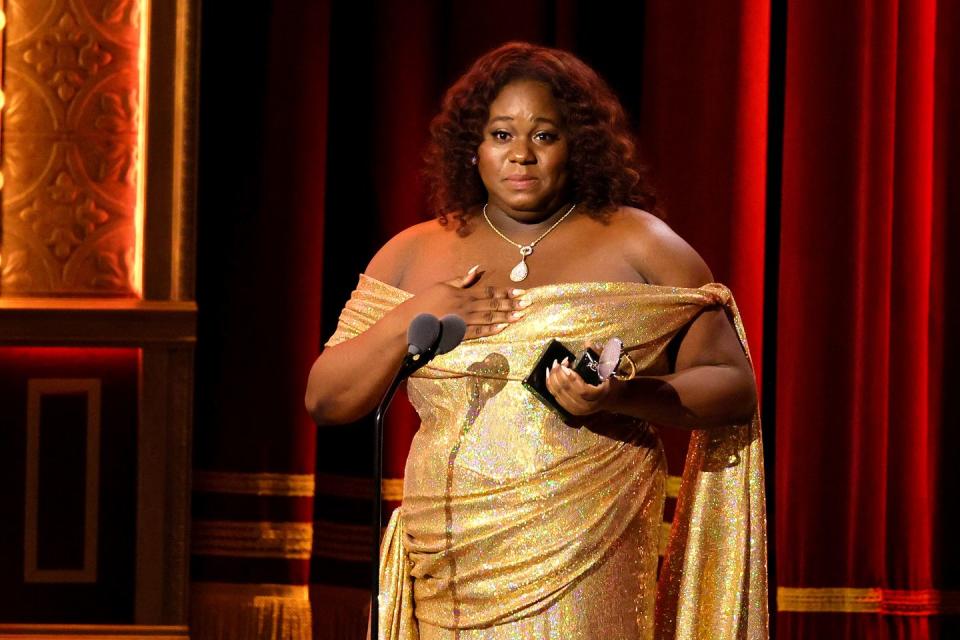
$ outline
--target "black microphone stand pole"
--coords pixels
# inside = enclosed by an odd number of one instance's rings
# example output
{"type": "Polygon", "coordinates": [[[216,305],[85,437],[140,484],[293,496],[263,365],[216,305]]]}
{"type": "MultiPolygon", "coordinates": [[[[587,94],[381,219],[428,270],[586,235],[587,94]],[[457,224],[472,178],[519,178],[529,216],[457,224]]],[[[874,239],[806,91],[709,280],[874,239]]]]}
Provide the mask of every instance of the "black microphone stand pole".
{"type": "Polygon", "coordinates": [[[466,330],[466,324],[462,318],[454,314],[449,314],[438,320],[434,315],[423,313],[414,318],[408,330],[408,352],[388,388],[376,411],[374,423],[374,473],[373,530],[371,554],[371,640],[379,640],[379,572],[380,538],[382,530],[382,483],[383,421],[387,410],[401,382],[407,378],[415,371],[428,363],[435,355],[445,353],[453,349],[463,340],[466,330]]]}
{"type": "Polygon", "coordinates": [[[400,384],[414,371],[419,368],[420,363],[431,358],[436,348],[435,344],[431,349],[419,354],[405,356],[403,363],[393,379],[377,409],[374,422],[374,455],[373,459],[374,477],[374,493],[372,521],[374,526],[371,551],[371,607],[370,640],[379,640],[379,568],[380,540],[382,529],[382,482],[383,474],[382,463],[383,441],[383,421],[387,410],[400,384]]]}

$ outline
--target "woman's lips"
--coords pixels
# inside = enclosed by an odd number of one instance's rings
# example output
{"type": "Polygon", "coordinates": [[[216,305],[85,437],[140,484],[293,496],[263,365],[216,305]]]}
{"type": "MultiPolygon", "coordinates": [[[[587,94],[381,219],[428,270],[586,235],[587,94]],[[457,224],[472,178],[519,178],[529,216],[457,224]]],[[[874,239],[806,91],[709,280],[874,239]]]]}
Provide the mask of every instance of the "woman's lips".
{"type": "Polygon", "coordinates": [[[525,189],[534,186],[538,180],[537,178],[530,176],[510,176],[506,178],[507,183],[512,187],[516,189],[525,189]]]}

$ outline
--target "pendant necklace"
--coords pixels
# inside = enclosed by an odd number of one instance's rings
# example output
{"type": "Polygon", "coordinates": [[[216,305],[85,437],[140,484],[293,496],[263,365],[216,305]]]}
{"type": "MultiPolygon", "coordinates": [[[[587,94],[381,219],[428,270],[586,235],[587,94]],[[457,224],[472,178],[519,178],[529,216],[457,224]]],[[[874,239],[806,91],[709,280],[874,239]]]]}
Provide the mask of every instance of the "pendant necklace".
{"type": "Polygon", "coordinates": [[[484,204],[482,212],[486,221],[493,231],[502,238],[519,249],[521,257],[520,262],[510,271],[510,279],[515,282],[519,282],[523,280],[528,276],[529,270],[525,262],[526,258],[533,253],[533,247],[562,222],[574,209],[577,206],[575,202],[557,221],[534,241],[526,245],[522,245],[511,240],[493,225],[486,212],[488,204],[484,204]]]}

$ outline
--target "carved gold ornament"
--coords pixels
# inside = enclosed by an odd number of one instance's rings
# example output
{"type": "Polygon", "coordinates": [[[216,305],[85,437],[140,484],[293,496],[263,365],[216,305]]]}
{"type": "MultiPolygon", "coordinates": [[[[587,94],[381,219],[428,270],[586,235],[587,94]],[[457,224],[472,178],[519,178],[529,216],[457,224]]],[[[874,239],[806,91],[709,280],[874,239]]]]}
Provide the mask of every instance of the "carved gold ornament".
{"type": "Polygon", "coordinates": [[[52,0],[45,2],[15,0],[6,3],[5,43],[3,52],[4,106],[2,125],[3,152],[2,225],[0,229],[0,295],[36,295],[135,296],[137,206],[139,193],[141,65],[139,52],[142,27],[140,0],[52,0]]]}

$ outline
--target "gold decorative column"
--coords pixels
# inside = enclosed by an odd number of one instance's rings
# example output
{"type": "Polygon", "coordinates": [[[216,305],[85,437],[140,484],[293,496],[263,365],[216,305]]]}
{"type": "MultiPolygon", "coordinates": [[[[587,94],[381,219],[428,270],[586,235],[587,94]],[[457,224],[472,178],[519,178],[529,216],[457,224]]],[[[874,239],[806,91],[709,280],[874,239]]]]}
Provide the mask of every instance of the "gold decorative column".
{"type": "Polygon", "coordinates": [[[3,171],[3,216],[0,252],[3,261],[0,291],[4,295],[135,296],[140,287],[137,248],[141,188],[143,64],[141,53],[145,22],[139,0],[12,0],[7,2],[4,58],[3,171]]]}
{"type": "Polygon", "coordinates": [[[38,559],[36,571],[0,577],[6,601],[26,604],[0,608],[0,637],[187,637],[190,472],[196,305],[194,301],[194,187],[198,0],[0,0],[2,86],[0,122],[0,402],[6,402],[0,421],[0,468],[19,469],[0,492],[4,512],[31,525],[0,530],[0,557],[38,559]],[[60,431],[82,443],[103,474],[123,468],[127,494],[90,474],[88,493],[75,493],[86,510],[84,518],[61,521],[85,544],[80,569],[71,569],[72,556],[57,545],[58,502],[51,481],[69,487],[70,478],[56,476],[59,457],[78,459],[69,451],[57,452],[60,431]],[[119,531],[125,548],[110,547],[119,531]]]}

